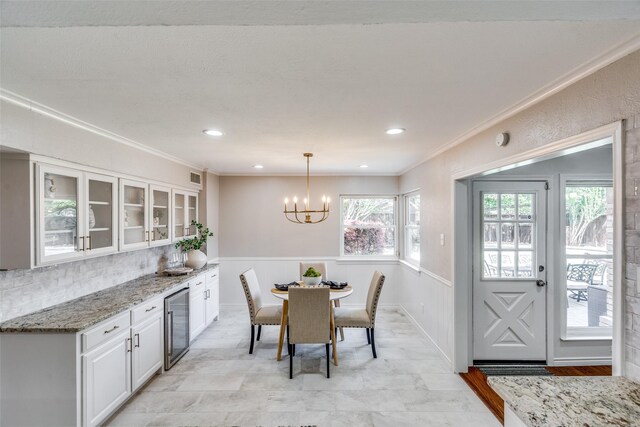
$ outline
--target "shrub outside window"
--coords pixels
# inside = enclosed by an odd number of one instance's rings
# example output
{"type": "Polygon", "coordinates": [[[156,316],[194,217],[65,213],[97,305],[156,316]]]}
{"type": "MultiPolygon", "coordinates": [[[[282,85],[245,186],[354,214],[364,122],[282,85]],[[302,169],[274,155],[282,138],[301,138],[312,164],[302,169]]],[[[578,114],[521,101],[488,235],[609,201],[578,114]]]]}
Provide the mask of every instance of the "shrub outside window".
{"type": "Polygon", "coordinates": [[[384,257],[397,257],[396,220],[396,196],[341,196],[341,218],[342,222],[341,239],[341,256],[365,257],[369,256],[384,257]]]}
{"type": "Polygon", "coordinates": [[[409,193],[404,196],[404,260],[413,264],[419,265],[420,261],[420,195],[418,191],[409,193]]]}

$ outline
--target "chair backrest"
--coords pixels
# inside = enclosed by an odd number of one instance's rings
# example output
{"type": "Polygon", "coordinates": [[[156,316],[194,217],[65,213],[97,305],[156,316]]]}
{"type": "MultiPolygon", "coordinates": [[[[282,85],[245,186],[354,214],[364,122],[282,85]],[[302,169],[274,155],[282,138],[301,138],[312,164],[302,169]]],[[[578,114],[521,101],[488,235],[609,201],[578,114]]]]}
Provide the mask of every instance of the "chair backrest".
{"type": "Polygon", "coordinates": [[[375,317],[378,303],[383,284],[384,284],[385,277],[380,271],[375,271],[372,278],[369,289],[367,298],[366,307],[367,312],[371,320],[371,326],[373,327],[375,323],[375,317]]]}
{"type": "Polygon", "coordinates": [[[598,266],[591,264],[569,264],[567,268],[567,280],[570,280],[578,282],[584,282],[592,285],[594,275],[598,266]]]}
{"type": "Polygon", "coordinates": [[[313,267],[314,269],[322,274],[322,280],[327,280],[327,267],[325,262],[309,263],[300,262],[299,264],[300,274],[300,280],[302,280],[303,275],[309,267],[313,267]]]}
{"type": "Polygon", "coordinates": [[[254,324],[256,315],[258,311],[262,306],[261,296],[259,283],[256,275],[254,269],[250,269],[240,274],[240,279],[244,290],[248,305],[251,323],[254,324]]]}
{"type": "Polygon", "coordinates": [[[288,301],[289,333],[289,341],[291,344],[300,343],[329,343],[331,327],[330,324],[330,291],[328,287],[299,288],[295,287],[289,289],[288,301]]]}

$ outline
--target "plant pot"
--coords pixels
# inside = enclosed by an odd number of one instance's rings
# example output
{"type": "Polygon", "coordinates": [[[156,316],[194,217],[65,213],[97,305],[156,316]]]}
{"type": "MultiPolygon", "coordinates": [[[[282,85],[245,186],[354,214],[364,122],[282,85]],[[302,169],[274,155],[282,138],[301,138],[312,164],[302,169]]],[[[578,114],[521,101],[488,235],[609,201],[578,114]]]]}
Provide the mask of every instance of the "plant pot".
{"type": "Polygon", "coordinates": [[[322,276],[314,277],[309,277],[303,276],[303,278],[302,278],[305,285],[306,286],[317,286],[322,280],[322,276]]]}
{"type": "Polygon", "coordinates": [[[184,266],[189,267],[194,269],[194,270],[202,268],[207,262],[207,257],[202,251],[193,249],[187,252],[187,259],[184,266]]]}

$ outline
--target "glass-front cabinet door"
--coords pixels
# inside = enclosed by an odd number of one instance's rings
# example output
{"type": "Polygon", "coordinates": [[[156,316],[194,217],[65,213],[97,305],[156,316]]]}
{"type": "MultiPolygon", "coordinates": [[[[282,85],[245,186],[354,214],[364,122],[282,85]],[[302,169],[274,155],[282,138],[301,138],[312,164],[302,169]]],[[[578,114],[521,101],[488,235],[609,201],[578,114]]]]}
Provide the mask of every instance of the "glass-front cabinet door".
{"type": "Polygon", "coordinates": [[[120,250],[132,249],[145,247],[149,245],[148,213],[149,212],[148,197],[148,185],[144,183],[121,179],[120,182],[120,250]]]}
{"type": "Polygon", "coordinates": [[[173,193],[173,210],[174,214],[173,216],[172,239],[174,242],[182,239],[186,234],[185,230],[186,204],[186,195],[182,192],[174,190],[173,193]]]}
{"type": "Polygon", "coordinates": [[[85,176],[86,211],[85,220],[85,251],[87,255],[94,255],[115,252],[117,248],[117,178],[96,174],[87,173],[85,176]]]}
{"type": "Polygon", "coordinates": [[[155,186],[150,186],[151,204],[151,211],[150,244],[153,246],[166,244],[171,241],[170,230],[171,223],[170,219],[171,213],[171,188],[155,186]]]}
{"type": "Polygon", "coordinates": [[[36,264],[40,265],[58,261],[81,257],[84,249],[84,239],[82,223],[81,197],[82,191],[82,172],[48,165],[38,164],[37,169],[38,182],[37,189],[38,211],[37,224],[38,228],[37,239],[36,264]]]}
{"type": "Polygon", "coordinates": [[[198,194],[194,193],[177,190],[173,190],[173,216],[172,241],[177,241],[183,238],[189,238],[197,236],[197,228],[192,223],[192,221],[198,221],[198,194]]]}
{"type": "Polygon", "coordinates": [[[198,220],[198,194],[187,194],[187,211],[186,232],[189,237],[197,237],[197,230],[196,226],[192,224],[194,220],[196,223],[198,220]]]}

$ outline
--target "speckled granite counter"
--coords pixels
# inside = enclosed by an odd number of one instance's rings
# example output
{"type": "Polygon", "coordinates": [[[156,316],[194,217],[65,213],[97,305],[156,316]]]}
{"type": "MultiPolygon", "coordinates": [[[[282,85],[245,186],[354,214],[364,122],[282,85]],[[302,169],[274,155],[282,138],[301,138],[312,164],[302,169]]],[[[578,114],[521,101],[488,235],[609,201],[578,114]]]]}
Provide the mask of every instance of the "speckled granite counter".
{"type": "Polygon", "coordinates": [[[197,275],[217,267],[219,264],[209,264],[201,269],[193,272],[188,275],[172,277],[153,275],[147,275],[98,292],[94,293],[23,316],[8,320],[0,324],[0,332],[5,333],[31,332],[36,333],[69,333],[78,332],[109,318],[142,302],[154,296],[159,295],[197,275]]]}
{"type": "Polygon", "coordinates": [[[488,383],[527,426],[581,426],[585,427],[606,426],[640,426],[640,384],[621,377],[551,377],[517,376],[507,377],[489,376],[488,383]]]}

